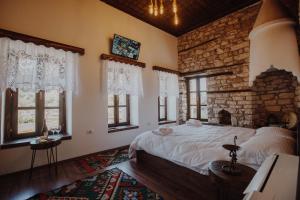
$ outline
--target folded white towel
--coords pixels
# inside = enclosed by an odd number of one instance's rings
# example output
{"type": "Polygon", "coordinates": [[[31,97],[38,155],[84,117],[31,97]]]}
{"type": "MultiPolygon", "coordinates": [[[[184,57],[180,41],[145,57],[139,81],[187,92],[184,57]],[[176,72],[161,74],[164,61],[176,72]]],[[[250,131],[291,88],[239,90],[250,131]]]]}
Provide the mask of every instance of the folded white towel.
{"type": "Polygon", "coordinates": [[[151,131],[155,134],[164,136],[172,133],[173,131],[173,129],[171,128],[165,127],[167,128],[160,128],[157,130],[151,131]]]}
{"type": "Polygon", "coordinates": [[[193,119],[189,119],[186,123],[188,126],[192,126],[199,127],[202,125],[201,121],[193,119]]]}

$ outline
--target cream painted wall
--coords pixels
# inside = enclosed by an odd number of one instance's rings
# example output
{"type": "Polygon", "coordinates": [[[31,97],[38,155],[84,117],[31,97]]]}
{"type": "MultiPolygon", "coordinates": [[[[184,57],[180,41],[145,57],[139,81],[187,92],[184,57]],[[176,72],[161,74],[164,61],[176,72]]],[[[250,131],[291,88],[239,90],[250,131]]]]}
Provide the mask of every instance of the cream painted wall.
{"type": "Polygon", "coordinates": [[[252,85],[257,76],[268,69],[272,65],[278,69],[283,69],[292,73],[298,77],[300,81],[300,61],[296,31],[296,23],[288,14],[285,7],[280,0],[263,0],[263,2],[253,28],[249,35],[250,42],[249,75],[249,84],[252,85]]]}
{"type": "Polygon", "coordinates": [[[249,77],[249,83],[251,86],[254,80],[255,80],[256,76],[265,71],[272,65],[278,69],[284,69],[291,72],[298,77],[300,81],[300,63],[296,31],[296,23],[288,14],[285,7],[280,0],[263,0],[262,6],[261,6],[253,28],[249,35],[250,42],[249,77]]]}
{"type": "MultiPolygon", "coordinates": [[[[59,160],[61,160],[120,146],[129,144],[139,133],[157,127],[157,96],[158,94],[155,74],[152,70],[153,65],[167,66],[173,69],[177,69],[177,39],[170,35],[156,28],[111,7],[97,0],[0,0],[0,28],[6,29],[80,47],[85,48],[86,54],[80,58],[79,82],[79,95],[73,97],[73,136],[72,140],[63,142],[59,149],[59,160]],[[101,67],[99,57],[100,53],[109,53],[110,45],[110,39],[116,33],[141,42],[141,50],[139,60],[147,63],[147,68],[143,70],[144,96],[140,101],[139,108],[140,124],[140,128],[132,131],[127,131],[108,134],[107,129],[106,98],[101,91],[100,72],[101,67]],[[89,129],[93,130],[93,134],[86,134],[89,129]]],[[[10,173],[28,168],[30,164],[31,152],[28,147],[22,147],[6,150],[0,150],[0,174],[10,173]]],[[[45,155],[40,151],[37,155],[37,165],[46,164],[45,155]]]]}
{"type": "Polygon", "coordinates": [[[295,22],[291,20],[286,18],[282,18],[260,25],[253,29],[249,36],[250,40],[250,53],[249,80],[249,84],[252,85],[257,76],[268,69],[272,65],[278,69],[283,69],[287,71],[291,72],[300,79],[300,63],[298,47],[296,34],[295,27],[295,22]]]}

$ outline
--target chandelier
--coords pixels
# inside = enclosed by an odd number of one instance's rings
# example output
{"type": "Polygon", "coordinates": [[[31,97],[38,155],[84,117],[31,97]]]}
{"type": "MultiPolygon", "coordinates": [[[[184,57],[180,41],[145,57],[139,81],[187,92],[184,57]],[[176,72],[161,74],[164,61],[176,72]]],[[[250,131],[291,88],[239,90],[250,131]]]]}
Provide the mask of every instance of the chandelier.
{"type": "MultiPolygon", "coordinates": [[[[162,0],[150,0],[149,8],[149,12],[151,15],[158,16],[159,14],[162,15],[164,14],[164,1],[162,0]]],[[[175,0],[171,0],[172,4],[172,10],[174,14],[174,24],[177,25],[179,24],[178,13],[177,1],[175,0]]]]}

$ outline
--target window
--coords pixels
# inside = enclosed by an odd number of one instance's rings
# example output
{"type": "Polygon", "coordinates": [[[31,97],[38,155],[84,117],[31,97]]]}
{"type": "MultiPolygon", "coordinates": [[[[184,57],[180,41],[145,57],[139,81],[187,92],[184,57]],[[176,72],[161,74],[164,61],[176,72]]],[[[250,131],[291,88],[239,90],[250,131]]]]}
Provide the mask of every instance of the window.
{"type": "Polygon", "coordinates": [[[167,107],[168,107],[167,102],[167,97],[158,97],[158,111],[159,121],[166,121],[168,118],[168,114],[167,110],[168,112],[167,107]]]}
{"type": "Polygon", "coordinates": [[[123,126],[130,125],[130,96],[128,95],[108,95],[108,126],[111,127],[123,126]]]}
{"type": "Polygon", "coordinates": [[[55,129],[61,129],[62,132],[66,133],[65,97],[65,93],[60,93],[56,90],[46,91],[41,91],[37,93],[21,90],[19,89],[15,92],[10,89],[7,89],[6,94],[5,122],[5,141],[10,141],[15,139],[38,136],[41,135],[41,131],[43,126],[43,122],[45,118],[48,130],[55,129]]]}
{"type": "Polygon", "coordinates": [[[191,119],[196,119],[204,121],[208,121],[207,106],[207,92],[206,79],[205,77],[202,77],[198,78],[193,78],[187,79],[187,88],[188,94],[187,92],[188,102],[188,110],[187,115],[188,113],[188,119],[193,118],[191,119]]]}
{"type": "Polygon", "coordinates": [[[175,123],[177,119],[177,99],[179,96],[179,88],[178,75],[174,73],[170,73],[162,71],[157,71],[159,83],[158,112],[158,117],[159,125],[161,125],[171,123],[175,123]]]}

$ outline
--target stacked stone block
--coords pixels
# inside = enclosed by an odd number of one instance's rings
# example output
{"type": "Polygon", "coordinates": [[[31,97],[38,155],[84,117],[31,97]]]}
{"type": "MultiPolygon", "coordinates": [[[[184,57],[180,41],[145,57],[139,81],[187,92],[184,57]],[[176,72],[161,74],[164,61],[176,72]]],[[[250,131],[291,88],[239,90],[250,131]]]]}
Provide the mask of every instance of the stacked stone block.
{"type": "MultiPolygon", "coordinates": [[[[253,122],[252,119],[253,111],[251,103],[253,94],[250,92],[212,93],[215,91],[242,90],[249,88],[249,52],[250,46],[248,36],[251,30],[258,12],[260,4],[256,4],[226,16],[218,20],[185,34],[178,39],[178,50],[179,68],[180,72],[190,72],[200,70],[211,69],[206,71],[206,74],[211,74],[223,72],[233,72],[233,75],[224,75],[208,78],[207,86],[210,93],[208,95],[208,112],[209,122],[213,122],[218,123],[218,112],[223,109],[231,112],[233,125],[244,126],[252,126],[253,122]]],[[[180,100],[183,104],[180,105],[180,120],[185,120],[187,111],[186,96],[186,87],[180,87],[180,100]]]]}
{"type": "Polygon", "coordinates": [[[293,76],[293,74],[284,70],[279,70],[274,68],[270,68],[270,69],[256,77],[256,79],[253,84],[252,90],[256,93],[256,101],[254,101],[255,109],[255,125],[259,126],[263,126],[267,123],[268,117],[271,113],[280,119],[283,113],[291,111],[296,112],[296,102],[299,98],[298,94],[296,98],[296,89],[298,85],[297,77],[293,76]]]}

